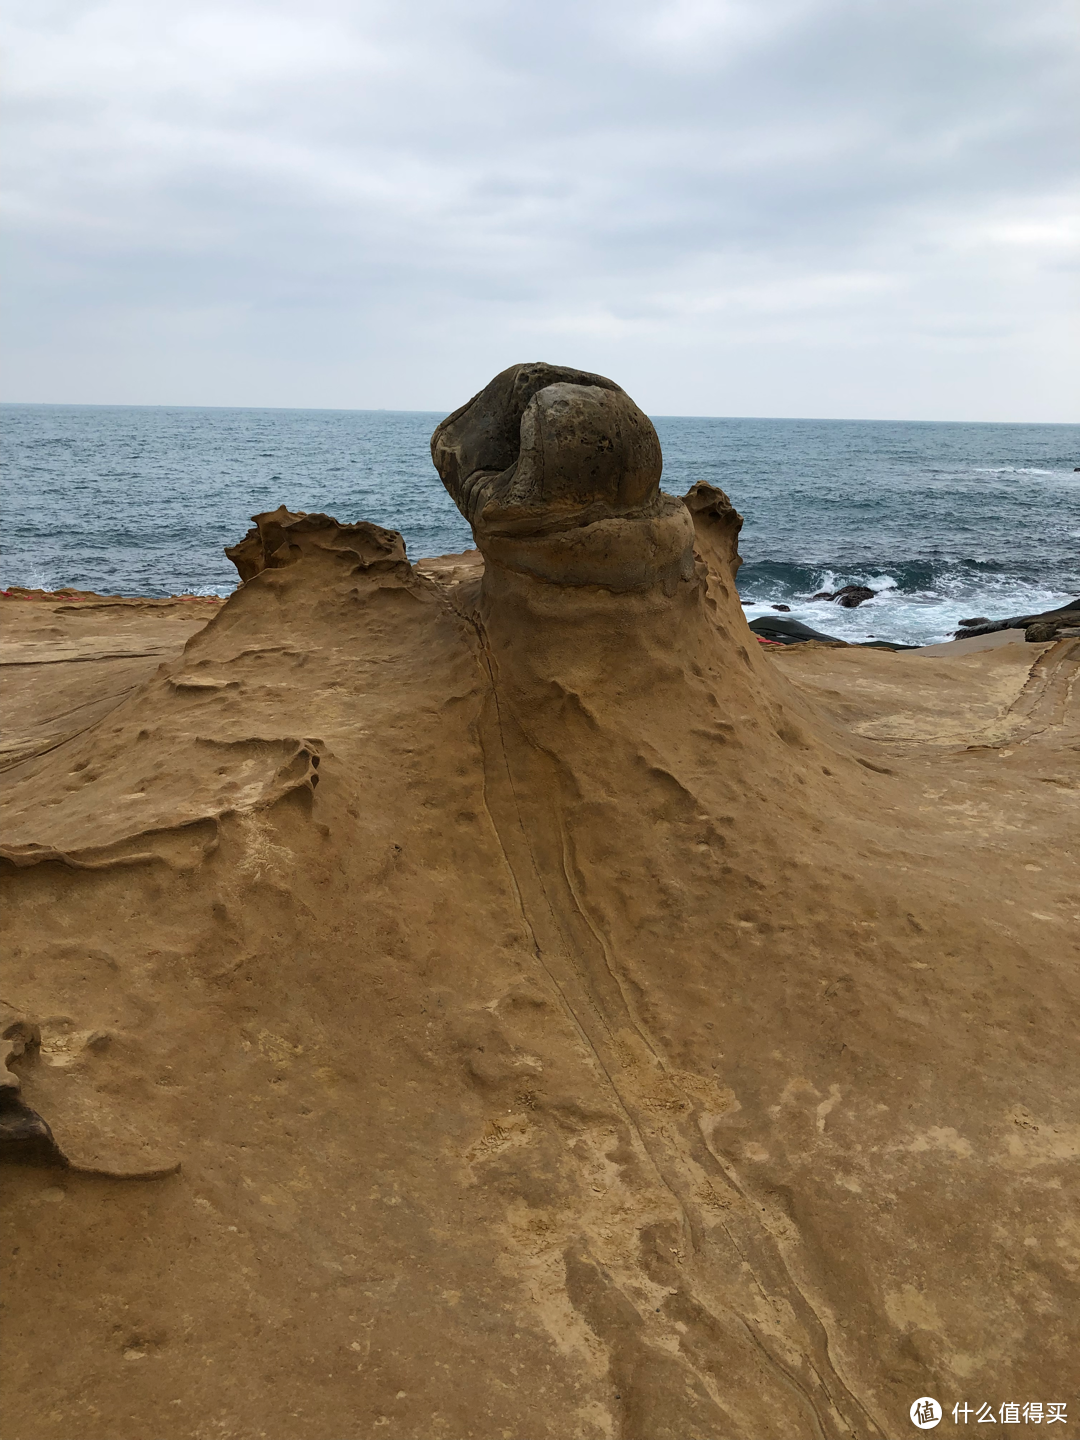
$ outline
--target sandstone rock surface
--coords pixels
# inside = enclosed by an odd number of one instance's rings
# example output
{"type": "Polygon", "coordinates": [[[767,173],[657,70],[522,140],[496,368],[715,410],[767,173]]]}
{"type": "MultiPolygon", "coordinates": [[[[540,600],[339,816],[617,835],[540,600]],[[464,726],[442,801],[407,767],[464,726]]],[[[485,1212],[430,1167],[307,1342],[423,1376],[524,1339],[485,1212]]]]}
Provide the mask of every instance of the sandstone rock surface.
{"type": "MultiPolygon", "coordinates": [[[[1071,1400],[1077,1384],[1080,1255],[1075,830],[1077,641],[933,657],[808,644],[764,650],[748,628],[733,582],[737,517],[718,491],[663,495],[655,436],[629,397],[604,378],[536,365],[513,367],[437,430],[432,449],[447,487],[473,525],[478,551],[411,565],[391,532],[277,510],[235,549],[244,584],[211,617],[77,729],[22,750],[5,772],[7,999],[38,1024],[41,1044],[10,1060],[25,1102],[56,1130],[80,1127],[107,1176],[17,1163],[5,1168],[8,1440],[497,1436],[593,1440],[830,1440],[907,1435],[911,1401],[1071,1400]],[[123,1180],[140,1145],[182,1168],[154,1181],[123,1180]]],[[[57,721],[40,686],[24,701],[22,733],[57,721]]],[[[79,617],[52,609],[61,650],[79,617]]]]}

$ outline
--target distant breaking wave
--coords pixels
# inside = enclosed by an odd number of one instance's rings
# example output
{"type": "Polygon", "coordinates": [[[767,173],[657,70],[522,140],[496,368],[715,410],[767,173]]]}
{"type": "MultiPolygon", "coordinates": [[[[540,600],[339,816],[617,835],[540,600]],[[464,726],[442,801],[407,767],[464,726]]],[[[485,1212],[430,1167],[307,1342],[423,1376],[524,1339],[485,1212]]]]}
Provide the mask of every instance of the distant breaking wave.
{"type": "Polygon", "coordinates": [[[963,620],[978,617],[999,618],[1051,609],[1080,594],[1080,574],[1073,585],[1047,585],[1036,578],[1009,573],[996,562],[967,560],[937,564],[910,561],[889,567],[866,566],[840,570],[778,562],[744,563],[738,575],[739,589],[743,599],[758,602],[745,607],[749,617],[773,613],[774,604],[788,604],[793,617],[844,640],[889,639],[899,643],[922,644],[948,639],[963,620]],[[833,592],[847,584],[865,585],[879,593],[853,610],[846,610],[832,602],[812,600],[821,591],[833,592]]]}

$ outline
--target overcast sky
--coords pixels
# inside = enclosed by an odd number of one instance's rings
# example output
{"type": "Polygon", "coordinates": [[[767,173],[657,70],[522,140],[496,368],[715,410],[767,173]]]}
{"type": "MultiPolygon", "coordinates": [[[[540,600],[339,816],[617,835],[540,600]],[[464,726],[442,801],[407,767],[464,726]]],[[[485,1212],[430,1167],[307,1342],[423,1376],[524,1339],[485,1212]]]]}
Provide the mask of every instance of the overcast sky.
{"type": "Polygon", "coordinates": [[[514,360],[544,359],[608,373],[652,413],[1026,421],[1077,419],[1077,17],[1071,0],[251,0],[8,0],[4,30],[8,81],[6,400],[449,410],[514,360]]]}

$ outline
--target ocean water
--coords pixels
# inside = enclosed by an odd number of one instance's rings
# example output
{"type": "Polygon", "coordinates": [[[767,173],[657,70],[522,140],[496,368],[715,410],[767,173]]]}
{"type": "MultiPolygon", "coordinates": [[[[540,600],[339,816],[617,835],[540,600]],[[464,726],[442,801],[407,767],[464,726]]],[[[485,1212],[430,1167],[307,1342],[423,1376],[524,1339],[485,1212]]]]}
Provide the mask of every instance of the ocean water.
{"type": "MultiPolygon", "coordinates": [[[[793,617],[843,639],[930,643],[948,638],[961,618],[1033,612],[1061,604],[1080,590],[1080,426],[963,424],[653,417],[664,449],[664,489],[679,495],[700,478],[722,487],[745,518],[739,586],[751,617],[786,603],[793,617]],[[879,593],[854,611],[812,599],[814,592],[848,583],[866,584],[879,593]]],[[[468,548],[472,538],[431,466],[428,443],[439,413],[206,408],[7,405],[0,407],[4,454],[5,538],[0,565],[2,583],[53,589],[67,586],[119,594],[230,593],[237,579],[221,548],[243,536],[251,515],[280,504],[401,530],[412,559],[468,548]]]]}

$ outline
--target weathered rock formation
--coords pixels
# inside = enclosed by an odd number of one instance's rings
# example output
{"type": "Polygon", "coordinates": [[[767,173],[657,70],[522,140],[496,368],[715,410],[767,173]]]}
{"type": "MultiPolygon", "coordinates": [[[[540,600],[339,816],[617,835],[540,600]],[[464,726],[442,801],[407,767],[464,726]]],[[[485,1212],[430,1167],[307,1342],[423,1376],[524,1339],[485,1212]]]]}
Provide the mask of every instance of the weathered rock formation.
{"type": "Polygon", "coordinates": [[[618,386],[600,376],[536,363],[511,367],[436,428],[431,444],[433,460],[447,490],[472,526],[487,567],[503,574],[534,577],[565,585],[600,585],[615,593],[647,590],[659,583],[671,592],[692,573],[694,526],[686,505],[658,490],[663,458],[653,424],[618,386]]]}
{"type": "Polygon", "coordinates": [[[6,1377],[15,1440],[364,1435],[674,1440],[890,1437],[908,1432],[911,1400],[1067,1399],[1077,1355],[1076,1123],[1080,999],[1066,870],[1077,732],[1068,645],[1031,657],[1020,645],[956,660],[797,645],[766,653],[748,628],[732,581],[738,518],[717,490],[664,495],[655,433],[628,396],[604,378],[532,364],[508,370],[436,431],[432,453],[482,552],[411,565],[390,532],[282,510],[261,517],[235,554],[245,583],[155,671],[40,749],[23,748],[5,773],[8,983],[12,1002],[39,1021],[40,1042],[12,1059],[23,1098],[84,1168],[8,1167],[3,1186],[19,1237],[9,1265],[6,1377]],[[183,1162],[179,1173],[143,1185],[109,1176],[152,1173],[152,1152],[183,1162]]]}
{"type": "Polygon", "coordinates": [[[238,544],[224,550],[236,567],[242,582],[247,582],[265,570],[280,568],[321,552],[339,557],[347,564],[354,564],[357,572],[390,572],[407,565],[405,549],[401,536],[369,522],[345,525],[324,514],[294,513],[281,506],[275,511],[253,517],[254,525],[238,544]]]}

